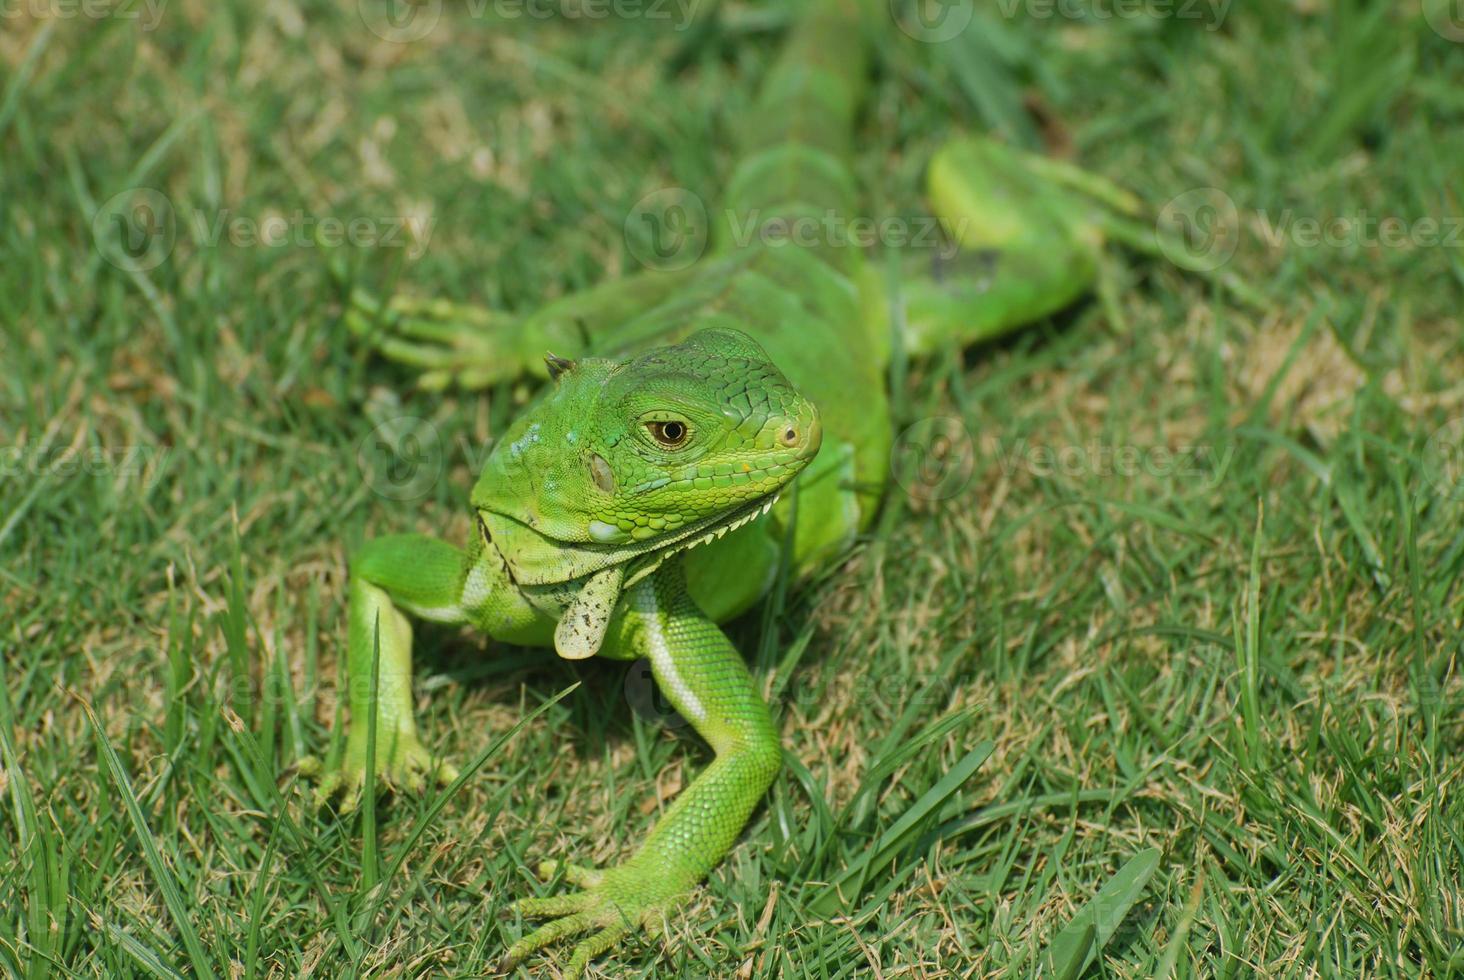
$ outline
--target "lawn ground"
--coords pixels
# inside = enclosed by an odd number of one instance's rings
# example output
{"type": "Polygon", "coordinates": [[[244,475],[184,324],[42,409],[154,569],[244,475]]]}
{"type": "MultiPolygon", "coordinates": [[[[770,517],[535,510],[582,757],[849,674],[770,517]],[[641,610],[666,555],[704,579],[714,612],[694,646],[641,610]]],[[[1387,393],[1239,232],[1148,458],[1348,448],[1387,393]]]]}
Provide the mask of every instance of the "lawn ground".
{"type": "MultiPolygon", "coordinates": [[[[1002,342],[916,364],[895,380],[900,427],[955,436],[956,475],[893,492],[875,530],[821,580],[777,596],[730,629],[774,703],[790,762],[738,846],[662,939],[633,941],[595,967],[605,976],[1023,977],[1093,955],[1085,976],[1446,976],[1464,973],[1461,621],[1464,617],[1464,333],[1464,50],[1437,6],[1306,0],[1099,17],[1116,6],[993,2],[956,38],[925,44],[890,26],[858,142],[871,214],[921,214],[920,169],[939,142],[962,129],[989,129],[1126,185],[1154,211],[1187,192],[1232,207],[1223,267],[1267,297],[1260,309],[1139,249],[1111,249],[1110,292],[1002,342]],[[866,887],[841,918],[818,915],[821,886],[851,871],[866,887]]],[[[700,43],[679,16],[538,17],[513,4],[446,6],[439,26],[411,44],[382,40],[352,2],[175,0],[100,14],[37,0],[7,6],[0,27],[0,924],[0,971],[25,976],[480,976],[523,928],[503,906],[543,888],[527,870],[541,855],[607,863],[625,855],[708,752],[658,714],[632,668],[497,646],[449,629],[419,634],[419,715],[428,742],[463,765],[493,750],[453,797],[398,798],[362,815],[315,812],[295,761],[329,750],[344,637],[345,557],[365,536],[413,529],[466,539],[474,468],[526,389],[428,393],[352,341],[316,233],[322,217],[363,222],[339,255],[369,285],[517,310],[638,268],[624,219],[647,193],[677,185],[714,199],[730,168],[728,129],[774,51],[784,14],[737,3],[700,43]],[[373,430],[404,414],[430,421],[429,478],[403,491],[372,467],[373,430]],[[127,251],[113,220],[141,189],[172,233],[127,251]]]]}

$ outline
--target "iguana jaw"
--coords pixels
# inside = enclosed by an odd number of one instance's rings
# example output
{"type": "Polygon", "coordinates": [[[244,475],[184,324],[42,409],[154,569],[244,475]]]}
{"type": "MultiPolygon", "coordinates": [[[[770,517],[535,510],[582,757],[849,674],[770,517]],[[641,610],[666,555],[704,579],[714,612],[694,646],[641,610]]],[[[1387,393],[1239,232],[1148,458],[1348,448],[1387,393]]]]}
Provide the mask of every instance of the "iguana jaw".
{"type": "Polygon", "coordinates": [[[737,509],[710,522],[703,532],[700,528],[672,543],[632,559],[627,563],[609,566],[588,577],[573,600],[563,612],[555,630],[555,646],[558,653],[568,659],[582,659],[598,652],[611,622],[615,606],[624,590],[649,575],[671,557],[719,538],[767,513],[778,499],[775,493],[737,509]]]}
{"type": "Polygon", "coordinates": [[[627,585],[639,580],[665,562],[668,558],[721,538],[730,531],[737,529],[768,513],[780,497],[780,493],[774,493],[759,500],[755,500],[724,515],[720,515],[682,532],[677,532],[677,539],[658,548],[655,541],[646,542],[652,546],[647,552],[632,560],[627,580],[627,585]]]}
{"type": "Polygon", "coordinates": [[[561,657],[580,660],[598,653],[622,591],[648,576],[672,557],[715,540],[767,514],[779,497],[775,492],[656,540],[616,546],[556,543],[523,524],[492,512],[479,511],[486,546],[496,549],[519,587],[557,587],[567,582],[579,582],[576,594],[561,611],[555,633],[555,647],[561,657]]]}
{"type": "Polygon", "coordinates": [[[574,581],[616,566],[624,571],[628,584],[632,584],[656,569],[670,557],[715,540],[767,513],[778,500],[777,491],[722,513],[651,539],[613,544],[580,543],[557,540],[507,515],[480,507],[479,515],[486,543],[500,553],[516,584],[522,586],[543,586],[574,581]]]}

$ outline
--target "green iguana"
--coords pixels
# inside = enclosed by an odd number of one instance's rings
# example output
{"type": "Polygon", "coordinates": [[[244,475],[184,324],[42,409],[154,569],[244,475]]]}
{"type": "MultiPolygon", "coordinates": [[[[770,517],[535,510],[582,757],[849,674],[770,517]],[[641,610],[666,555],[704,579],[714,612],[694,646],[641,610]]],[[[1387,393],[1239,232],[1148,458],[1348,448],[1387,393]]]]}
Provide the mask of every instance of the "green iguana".
{"type": "Polygon", "coordinates": [[[889,474],[892,432],[885,380],[894,342],[913,355],[996,336],[1065,306],[1092,286],[1105,223],[1093,215],[1134,205],[1120,192],[1065,166],[977,138],[954,141],[934,158],[927,181],[932,207],[969,261],[966,277],[912,269],[900,282],[901,316],[892,321],[884,273],[867,268],[861,251],[832,235],[755,235],[739,246],[728,232],[749,220],[827,228],[857,217],[857,185],[848,163],[866,67],[863,14],[853,0],[823,0],[797,21],[758,98],[725,196],[719,248],[687,268],[610,282],[515,321],[476,309],[399,300],[382,309],[360,296],[347,318],[387,355],[430,371],[432,380],[484,385],[546,368],[554,381],[498,440],[471,495],[477,532],[464,549],[418,534],[369,542],[351,562],[348,656],[352,723],[342,761],[323,776],[319,796],[358,796],[367,764],[370,687],[362,682],[378,666],[375,767],[384,784],[412,791],[455,770],[431,757],[417,735],[411,695],[412,618],[474,627],[505,643],[553,647],[564,657],[646,658],[664,695],[715,751],[715,759],[674,802],[631,858],[605,871],[548,863],[580,891],[515,903],[521,914],[554,920],[512,945],[501,964],[506,969],[561,938],[590,931],[574,949],[564,973],[575,977],[634,928],[654,927],[727,853],[781,767],[779,732],[743,660],[717,626],[758,602],[784,565],[801,577],[834,560],[872,520],[889,474]]]}

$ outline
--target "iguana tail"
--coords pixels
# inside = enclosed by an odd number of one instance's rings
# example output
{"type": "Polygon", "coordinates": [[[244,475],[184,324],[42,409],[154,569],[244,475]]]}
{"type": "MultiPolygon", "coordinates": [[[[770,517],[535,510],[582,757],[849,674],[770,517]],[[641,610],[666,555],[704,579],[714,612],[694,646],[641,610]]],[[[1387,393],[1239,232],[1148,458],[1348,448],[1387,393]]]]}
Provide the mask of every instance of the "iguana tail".
{"type": "Polygon", "coordinates": [[[768,234],[801,218],[803,231],[822,227],[821,235],[839,234],[824,226],[850,220],[859,195],[849,162],[852,152],[853,123],[866,86],[867,58],[861,0],[814,0],[791,33],[761,89],[750,117],[743,121],[739,135],[739,162],[728,185],[723,242],[734,246],[745,244],[749,234],[768,234]]]}

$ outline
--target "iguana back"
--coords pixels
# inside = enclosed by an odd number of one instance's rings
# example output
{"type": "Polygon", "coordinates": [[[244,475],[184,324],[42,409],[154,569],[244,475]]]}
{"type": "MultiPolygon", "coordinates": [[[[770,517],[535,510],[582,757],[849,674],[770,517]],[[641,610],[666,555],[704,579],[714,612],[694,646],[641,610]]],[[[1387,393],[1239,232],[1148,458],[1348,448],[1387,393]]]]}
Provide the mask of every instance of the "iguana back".
{"type": "Polygon", "coordinates": [[[763,84],[751,114],[738,125],[739,155],[721,207],[713,212],[714,252],[665,300],[594,337],[594,350],[616,356],[682,339],[706,327],[732,327],[753,336],[796,387],[818,406],[824,426],[823,449],[770,516],[686,557],[693,595],[719,620],[734,614],[759,598],[776,563],[790,526],[797,529],[791,557],[795,569],[808,571],[842,550],[872,517],[887,475],[891,428],[886,390],[887,325],[882,304],[868,294],[860,249],[849,241],[849,225],[857,216],[858,189],[849,162],[854,124],[867,72],[860,7],[849,0],[829,0],[798,22],[763,84]]]}

